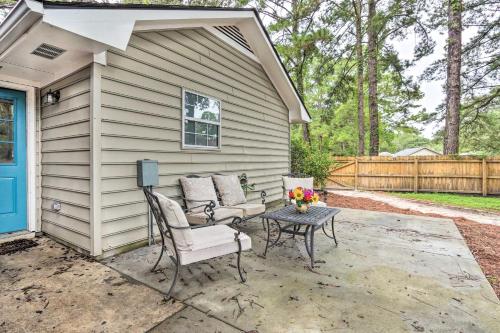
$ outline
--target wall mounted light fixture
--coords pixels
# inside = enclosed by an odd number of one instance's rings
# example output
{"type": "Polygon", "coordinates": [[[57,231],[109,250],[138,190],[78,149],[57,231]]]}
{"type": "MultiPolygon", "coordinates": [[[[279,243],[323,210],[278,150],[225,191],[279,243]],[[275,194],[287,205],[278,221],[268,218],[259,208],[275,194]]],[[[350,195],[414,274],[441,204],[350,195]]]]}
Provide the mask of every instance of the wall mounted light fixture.
{"type": "Polygon", "coordinates": [[[60,91],[57,91],[59,90],[53,92],[50,90],[43,96],[42,97],[42,105],[51,105],[55,104],[59,101],[60,97],[60,91]]]}

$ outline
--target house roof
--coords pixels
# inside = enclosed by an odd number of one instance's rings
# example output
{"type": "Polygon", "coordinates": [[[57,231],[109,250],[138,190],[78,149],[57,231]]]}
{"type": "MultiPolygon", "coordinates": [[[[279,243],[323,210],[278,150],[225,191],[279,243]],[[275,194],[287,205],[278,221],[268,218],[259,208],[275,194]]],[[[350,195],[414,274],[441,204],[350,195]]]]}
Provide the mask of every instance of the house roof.
{"type": "Polygon", "coordinates": [[[436,154],[440,155],[441,154],[431,149],[424,147],[416,147],[414,148],[410,148],[404,149],[393,154],[393,156],[409,156],[413,155],[418,152],[423,150],[427,150],[436,154]]]}
{"type": "Polygon", "coordinates": [[[289,110],[289,118],[291,122],[307,122],[311,120],[310,114],[282,62],[255,8],[232,8],[162,5],[125,4],[119,3],[49,2],[30,0],[20,0],[0,25],[0,66],[4,66],[0,73],[0,80],[15,76],[30,80],[31,85],[42,86],[55,79],[70,73],[65,72],[87,62],[96,61],[105,64],[105,52],[109,49],[125,50],[133,31],[140,31],[183,28],[204,28],[213,33],[237,50],[259,62],[270,79],[289,110]],[[55,62],[49,62],[30,56],[32,50],[45,39],[48,43],[62,48],[68,51],[55,62]],[[241,47],[241,43],[234,42],[216,31],[216,26],[233,26],[238,29],[245,43],[251,48],[250,52],[241,47]]]}

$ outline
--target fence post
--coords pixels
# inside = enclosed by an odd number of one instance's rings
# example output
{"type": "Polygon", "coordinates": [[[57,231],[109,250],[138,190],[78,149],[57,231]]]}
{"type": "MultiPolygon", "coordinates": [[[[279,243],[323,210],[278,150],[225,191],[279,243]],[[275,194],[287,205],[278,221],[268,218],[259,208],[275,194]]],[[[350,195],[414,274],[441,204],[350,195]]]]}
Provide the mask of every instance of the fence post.
{"type": "Polygon", "coordinates": [[[418,158],[415,157],[414,164],[414,192],[417,193],[418,191],[418,177],[419,171],[418,158]]]}
{"type": "Polygon", "coordinates": [[[358,159],[359,158],[355,157],[355,171],[354,178],[355,176],[354,183],[354,190],[357,190],[358,186],[358,159]]]}
{"type": "Polygon", "coordinates": [[[487,162],[485,158],[483,158],[482,161],[482,194],[483,196],[487,196],[488,192],[487,185],[488,185],[487,168],[487,162]]]}

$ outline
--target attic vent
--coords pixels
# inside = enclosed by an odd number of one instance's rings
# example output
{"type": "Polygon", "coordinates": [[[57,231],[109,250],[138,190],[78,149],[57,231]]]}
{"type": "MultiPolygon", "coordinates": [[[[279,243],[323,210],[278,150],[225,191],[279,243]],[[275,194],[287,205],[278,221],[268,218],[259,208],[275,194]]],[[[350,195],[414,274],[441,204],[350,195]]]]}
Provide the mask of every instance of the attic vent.
{"type": "Polygon", "coordinates": [[[55,46],[44,43],[43,43],[35,49],[32,53],[32,54],[52,60],[59,56],[67,50],[65,50],[55,46]]]}
{"type": "Polygon", "coordinates": [[[238,27],[234,26],[215,26],[216,29],[241,46],[250,52],[253,53],[253,52],[250,46],[247,42],[243,35],[241,33],[238,27]]]}

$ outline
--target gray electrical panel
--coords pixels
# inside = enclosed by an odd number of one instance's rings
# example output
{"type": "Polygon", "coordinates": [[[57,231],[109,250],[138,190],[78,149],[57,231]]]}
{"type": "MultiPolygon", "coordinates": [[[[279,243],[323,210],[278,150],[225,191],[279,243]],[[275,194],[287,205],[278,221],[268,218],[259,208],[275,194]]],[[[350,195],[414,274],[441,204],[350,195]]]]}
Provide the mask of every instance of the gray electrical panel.
{"type": "Polygon", "coordinates": [[[137,183],[138,187],[154,186],[159,185],[158,166],[158,161],[154,160],[144,159],[146,160],[137,160],[137,183]]]}

